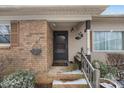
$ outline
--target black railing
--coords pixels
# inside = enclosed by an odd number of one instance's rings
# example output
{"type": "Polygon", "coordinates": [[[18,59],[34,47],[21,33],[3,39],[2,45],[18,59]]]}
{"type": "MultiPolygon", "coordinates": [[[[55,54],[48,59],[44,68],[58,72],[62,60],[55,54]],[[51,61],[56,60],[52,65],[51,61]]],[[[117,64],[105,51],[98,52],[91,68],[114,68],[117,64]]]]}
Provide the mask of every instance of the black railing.
{"type": "Polygon", "coordinates": [[[88,83],[91,88],[95,88],[99,87],[99,82],[100,74],[99,70],[94,68],[91,63],[87,58],[83,50],[83,48],[81,48],[81,52],[79,53],[81,56],[81,67],[82,65],[81,69],[84,73],[88,83]]]}

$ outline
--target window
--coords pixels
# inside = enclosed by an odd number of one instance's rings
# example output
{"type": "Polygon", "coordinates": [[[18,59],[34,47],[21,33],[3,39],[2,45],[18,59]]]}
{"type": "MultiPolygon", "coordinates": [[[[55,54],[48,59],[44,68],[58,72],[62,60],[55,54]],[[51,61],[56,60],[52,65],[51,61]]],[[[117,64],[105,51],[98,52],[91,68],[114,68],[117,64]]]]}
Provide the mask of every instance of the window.
{"type": "Polygon", "coordinates": [[[0,23],[0,45],[3,44],[10,44],[10,25],[6,25],[2,24],[2,26],[0,23]]]}
{"type": "Polygon", "coordinates": [[[108,31],[105,32],[101,31],[103,32],[99,31],[100,32],[96,31],[94,33],[94,50],[124,50],[124,32],[106,32],[108,31]]]}

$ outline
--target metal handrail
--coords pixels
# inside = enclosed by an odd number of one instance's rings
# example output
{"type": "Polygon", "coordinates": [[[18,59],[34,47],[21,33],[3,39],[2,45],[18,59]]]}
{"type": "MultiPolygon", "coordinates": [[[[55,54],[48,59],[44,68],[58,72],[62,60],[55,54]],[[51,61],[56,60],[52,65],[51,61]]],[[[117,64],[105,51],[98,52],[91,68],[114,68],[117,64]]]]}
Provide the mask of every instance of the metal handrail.
{"type": "Polygon", "coordinates": [[[82,68],[83,71],[85,76],[88,83],[91,88],[94,87],[99,87],[99,82],[100,74],[99,70],[94,68],[91,63],[87,58],[83,50],[83,48],[81,48],[81,53],[80,51],[81,56],[81,60],[82,68]]]}
{"type": "Polygon", "coordinates": [[[82,54],[82,55],[85,59],[89,65],[92,69],[92,70],[96,70],[95,69],[92,65],[90,61],[89,63],[89,61],[85,55],[83,51],[82,54]]]}

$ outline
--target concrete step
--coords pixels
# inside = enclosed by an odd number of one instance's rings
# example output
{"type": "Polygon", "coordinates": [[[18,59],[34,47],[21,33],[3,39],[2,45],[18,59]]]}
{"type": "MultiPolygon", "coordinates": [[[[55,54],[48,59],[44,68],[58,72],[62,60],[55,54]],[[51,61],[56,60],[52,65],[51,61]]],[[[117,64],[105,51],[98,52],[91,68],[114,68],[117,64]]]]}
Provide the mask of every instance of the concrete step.
{"type": "Polygon", "coordinates": [[[52,87],[55,88],[89,88],[87,81],[84,79],[76,79],[78,80],[69,81],[65,80],[67,81],[59,80],[54,80],[52,84],[52,87]]]}
{"type": "Polygon", "coordinates": [[[56,71],[50,71],[49,73],[49,77],[55,78],[53,79],[56,80],[74,80],[82,78],[85,78],[84,74],[82,74],[84,73],[79,70],[68,71],[60,69],[55,69],[57,70],[53,69],[56,71]]]}
{"type": "Polygon", "coordinates": [[[61,73],[58,75],[62,78],[59,79],[64,80],[74,80],[82,78],[85,78],[84,74],[82,74],[84,73],[79,70],[72,70],[74,71],[69,71],[61,73]]]}
{"type": "Polygon", "coordinates": [[[78,69],[78,65],[73,63],[74,64],[70,63],[72,64],[68,64],[67,66],[52,66],[51,70],[52,69],[58,69],[70,71],[78,69]]]}
{"type": "Polygon", "coordinates": [[[67,60],[54,60],[53,65],[54,66],[68,66],[68,64],[67,60]]]}
{"type": "Polygon", "coordinates": [[[66,66],[55,66],[51,67],[47,73],[44,73],[38,74],[37,79],[37,81],[43,84],[47,83],[45,84],[47,84],[51,83],[52,85],[53,80],[74,80],[82,78],[84,78],[84,74],[79,70],[75,69],[77,70],[70,69],[70,67],[66,66]]]}

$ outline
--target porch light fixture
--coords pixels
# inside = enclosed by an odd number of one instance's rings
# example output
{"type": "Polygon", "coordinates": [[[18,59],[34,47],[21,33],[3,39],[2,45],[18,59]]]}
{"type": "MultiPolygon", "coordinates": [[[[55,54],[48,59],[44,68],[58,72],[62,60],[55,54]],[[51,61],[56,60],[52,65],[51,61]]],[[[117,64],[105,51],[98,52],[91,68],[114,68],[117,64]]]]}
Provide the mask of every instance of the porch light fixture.
{"type": "Polygon", "coordinates": [[[54,23],[51,24],[53,25],[51,26],[56,27],[56,24],[54,23]]]}
{"type": "Polygon", "coordinates": [[[111,29],[110,32],[113,32],[113,29],[111,29]]]}

